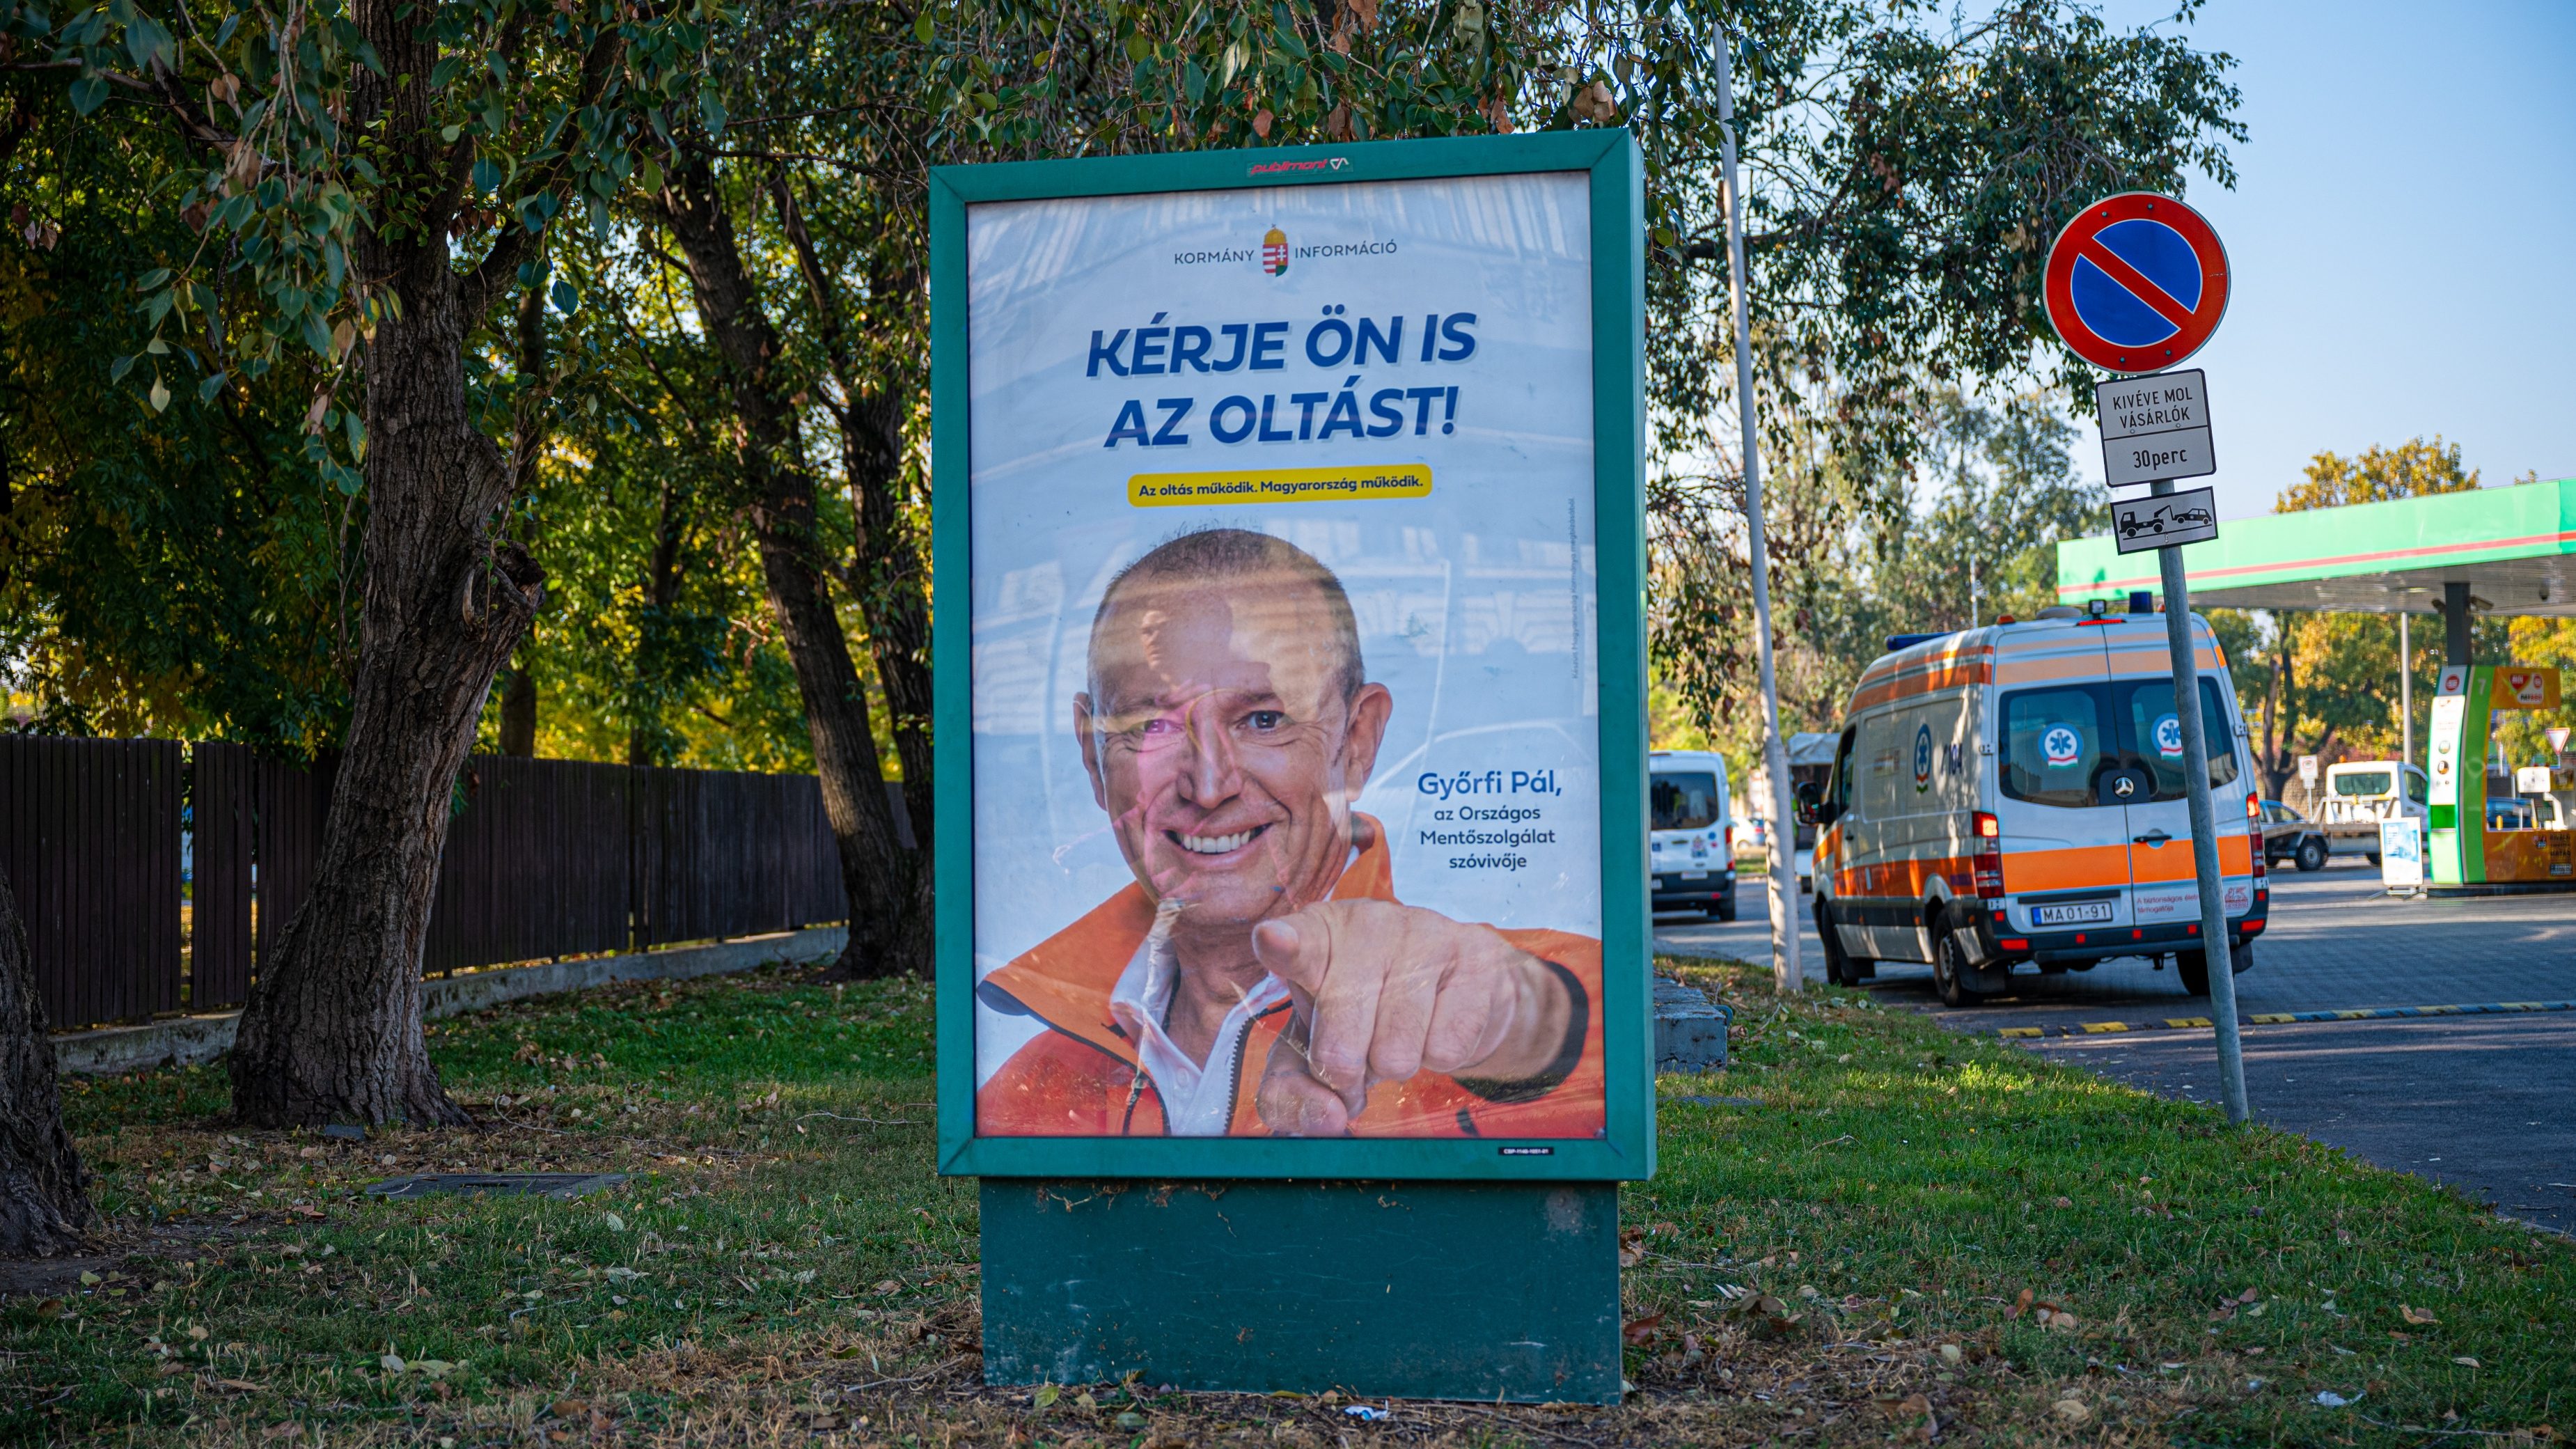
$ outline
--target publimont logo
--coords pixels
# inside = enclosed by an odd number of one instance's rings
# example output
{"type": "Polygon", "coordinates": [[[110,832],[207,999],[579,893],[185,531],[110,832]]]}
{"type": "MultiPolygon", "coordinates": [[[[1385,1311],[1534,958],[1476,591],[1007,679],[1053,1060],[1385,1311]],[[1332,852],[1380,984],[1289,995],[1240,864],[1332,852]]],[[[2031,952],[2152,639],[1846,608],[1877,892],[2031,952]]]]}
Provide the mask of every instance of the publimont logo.
{"type": "Polygon", "coordinates": [[[1268,230],[1263,240],[1262,261],[1264,271],[1273,276],[1281,275],[1289,268],[1290,252],[1287,238],[1282,230],[1274,226],[1268,230]]]}

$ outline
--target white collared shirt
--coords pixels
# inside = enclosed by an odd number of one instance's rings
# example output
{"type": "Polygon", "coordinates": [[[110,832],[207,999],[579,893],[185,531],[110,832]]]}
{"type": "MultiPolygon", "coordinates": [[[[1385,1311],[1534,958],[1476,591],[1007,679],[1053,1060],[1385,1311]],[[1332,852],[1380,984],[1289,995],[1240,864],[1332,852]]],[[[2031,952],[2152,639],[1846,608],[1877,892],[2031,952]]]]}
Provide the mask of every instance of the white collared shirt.
{"type": "Polygon", "coordinates": [[[1167,1133],[1178,1137],[1227,1135],[1237,1094],[1245,1036],[1255,1018],[1289,998],[1288,989],[1268,972],[1224,1016],[1203,1067],[1173,1042],[1163,1025],[1170,1009],[1179,973],[1166,922],[1159,920],[1119,978],[1110,997],[1110,1012],[1136,1045],[1138,1061],[1161,1100],[1167,1133]]]}

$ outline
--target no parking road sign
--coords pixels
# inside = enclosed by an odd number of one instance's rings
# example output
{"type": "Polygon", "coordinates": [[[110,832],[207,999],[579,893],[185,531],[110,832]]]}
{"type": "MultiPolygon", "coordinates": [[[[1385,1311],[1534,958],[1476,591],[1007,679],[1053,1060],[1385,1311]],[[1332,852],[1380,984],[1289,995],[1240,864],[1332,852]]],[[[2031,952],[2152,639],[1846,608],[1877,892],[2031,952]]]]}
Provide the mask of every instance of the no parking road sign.
{"type": "Polygon", "coordinates": [[[2171,197],[2125,192],[2089,206],[2062,229],[2051,249],[2044,277],[2044,301],[2051,324],[2072,349],[2087,361],[2116,373],[2142,373],[2176,366],[2207,341],[2224,315],[2230,291],[2226,254],[2213,229],[2198,213],[2171,197]]]}
{"type": "MultiPolygon", "coordinates": [[[[2212,473],[2204,381],[2198,372],[2172,371],[2207,341],[2225,313],[2230,282],[2224,250],[2203,217],[2169,197],[2129,192],[2089,205],[2063,228],[2051,247],[2042,290],[2050,322],[2073,351],[2093,365],[2127,377],[2097,388],[2108,483],[2151,483],[2152,495],[2113,503],[2113,529],[2120,554],[2152,549],[2158,554],[2177,712],[2158,721],[2158,754],[2181,761],[2189,812],[2202,948],[2175,957],[2190,990],[2210,994],[2223,1097],[2231,1124],[2248,1118],[2233,978],[2250,960],[2252,942],[2232,936],[2218,867],[2217,812],[2206,767],[2213,752],[2233,745],[2205,728],[2204,712],[2188,704],[2201,696],[2181,545],[2217,537],[2212,490],[2174,491],[2174,479],[2212,473]]],[[[2144,771],[2125,768],[2100,777],[2110,787],[2100,804],[2127,803],[2144,771]]]]}

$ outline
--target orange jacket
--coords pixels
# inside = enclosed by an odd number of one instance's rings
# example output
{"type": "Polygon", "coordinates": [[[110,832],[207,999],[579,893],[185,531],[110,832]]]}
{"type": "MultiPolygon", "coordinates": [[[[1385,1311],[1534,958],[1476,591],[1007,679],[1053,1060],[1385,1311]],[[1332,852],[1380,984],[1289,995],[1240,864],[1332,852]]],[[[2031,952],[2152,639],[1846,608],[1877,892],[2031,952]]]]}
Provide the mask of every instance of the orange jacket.
{"type": "MultiPolygon", "coordinates": [[[[1113,988],[1152,927],[1154,907],[1133,883],[1062,931],[991,974],[977,989],[983,1009],[1034,1016],[1051,1029],[1023,1045],[977,1092],[977,1133],[986,1136],[1162,1135],[1166,1131],[1161,1100],[1149,1074],[1139,1087],[1136,1051],[1108,1009],[1113,988]]],[[[1587,1022],[1581,1058],[1561,1083],[1526,1100],[1502,1101],[1480,1095],[1447,1076],[1426,1071],[1406,1081],[1378,1083],[1351,1127],[1352,1135],[1394,1137],[1594,1138],[1605,1132],[1601,1005],[1602,955],[1597,939],[1540,928],[1501,932],[1517,947],[1565,969],[1588,997],[1577,1005],[1587,1022]]],[[[1270,1051],[1289,1022],[1291,1007],[1283,1001],[1247,1026],[1236,1066],[1230,1135],[1266,1134],[1254,1101],[1270,1051]]],[[[1370,820],[1370,843],[1337,882],[1331,898],[1395,900],[1383,829],[1370,820]]]]}

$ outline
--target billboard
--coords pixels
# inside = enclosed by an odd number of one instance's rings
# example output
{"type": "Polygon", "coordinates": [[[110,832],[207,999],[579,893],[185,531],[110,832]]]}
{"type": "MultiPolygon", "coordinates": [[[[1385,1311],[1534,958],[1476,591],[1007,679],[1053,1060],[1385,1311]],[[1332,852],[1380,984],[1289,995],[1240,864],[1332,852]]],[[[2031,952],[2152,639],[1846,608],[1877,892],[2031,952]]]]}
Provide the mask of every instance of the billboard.
{"type": "Polygon", "coordinates": [[[942,1149],[948,1171],[1619,1177],[1651,1169],[1646,1012],[1636,178],[1625,135],[1588,133],[942,170],[933,194],[942,1149]]]}

